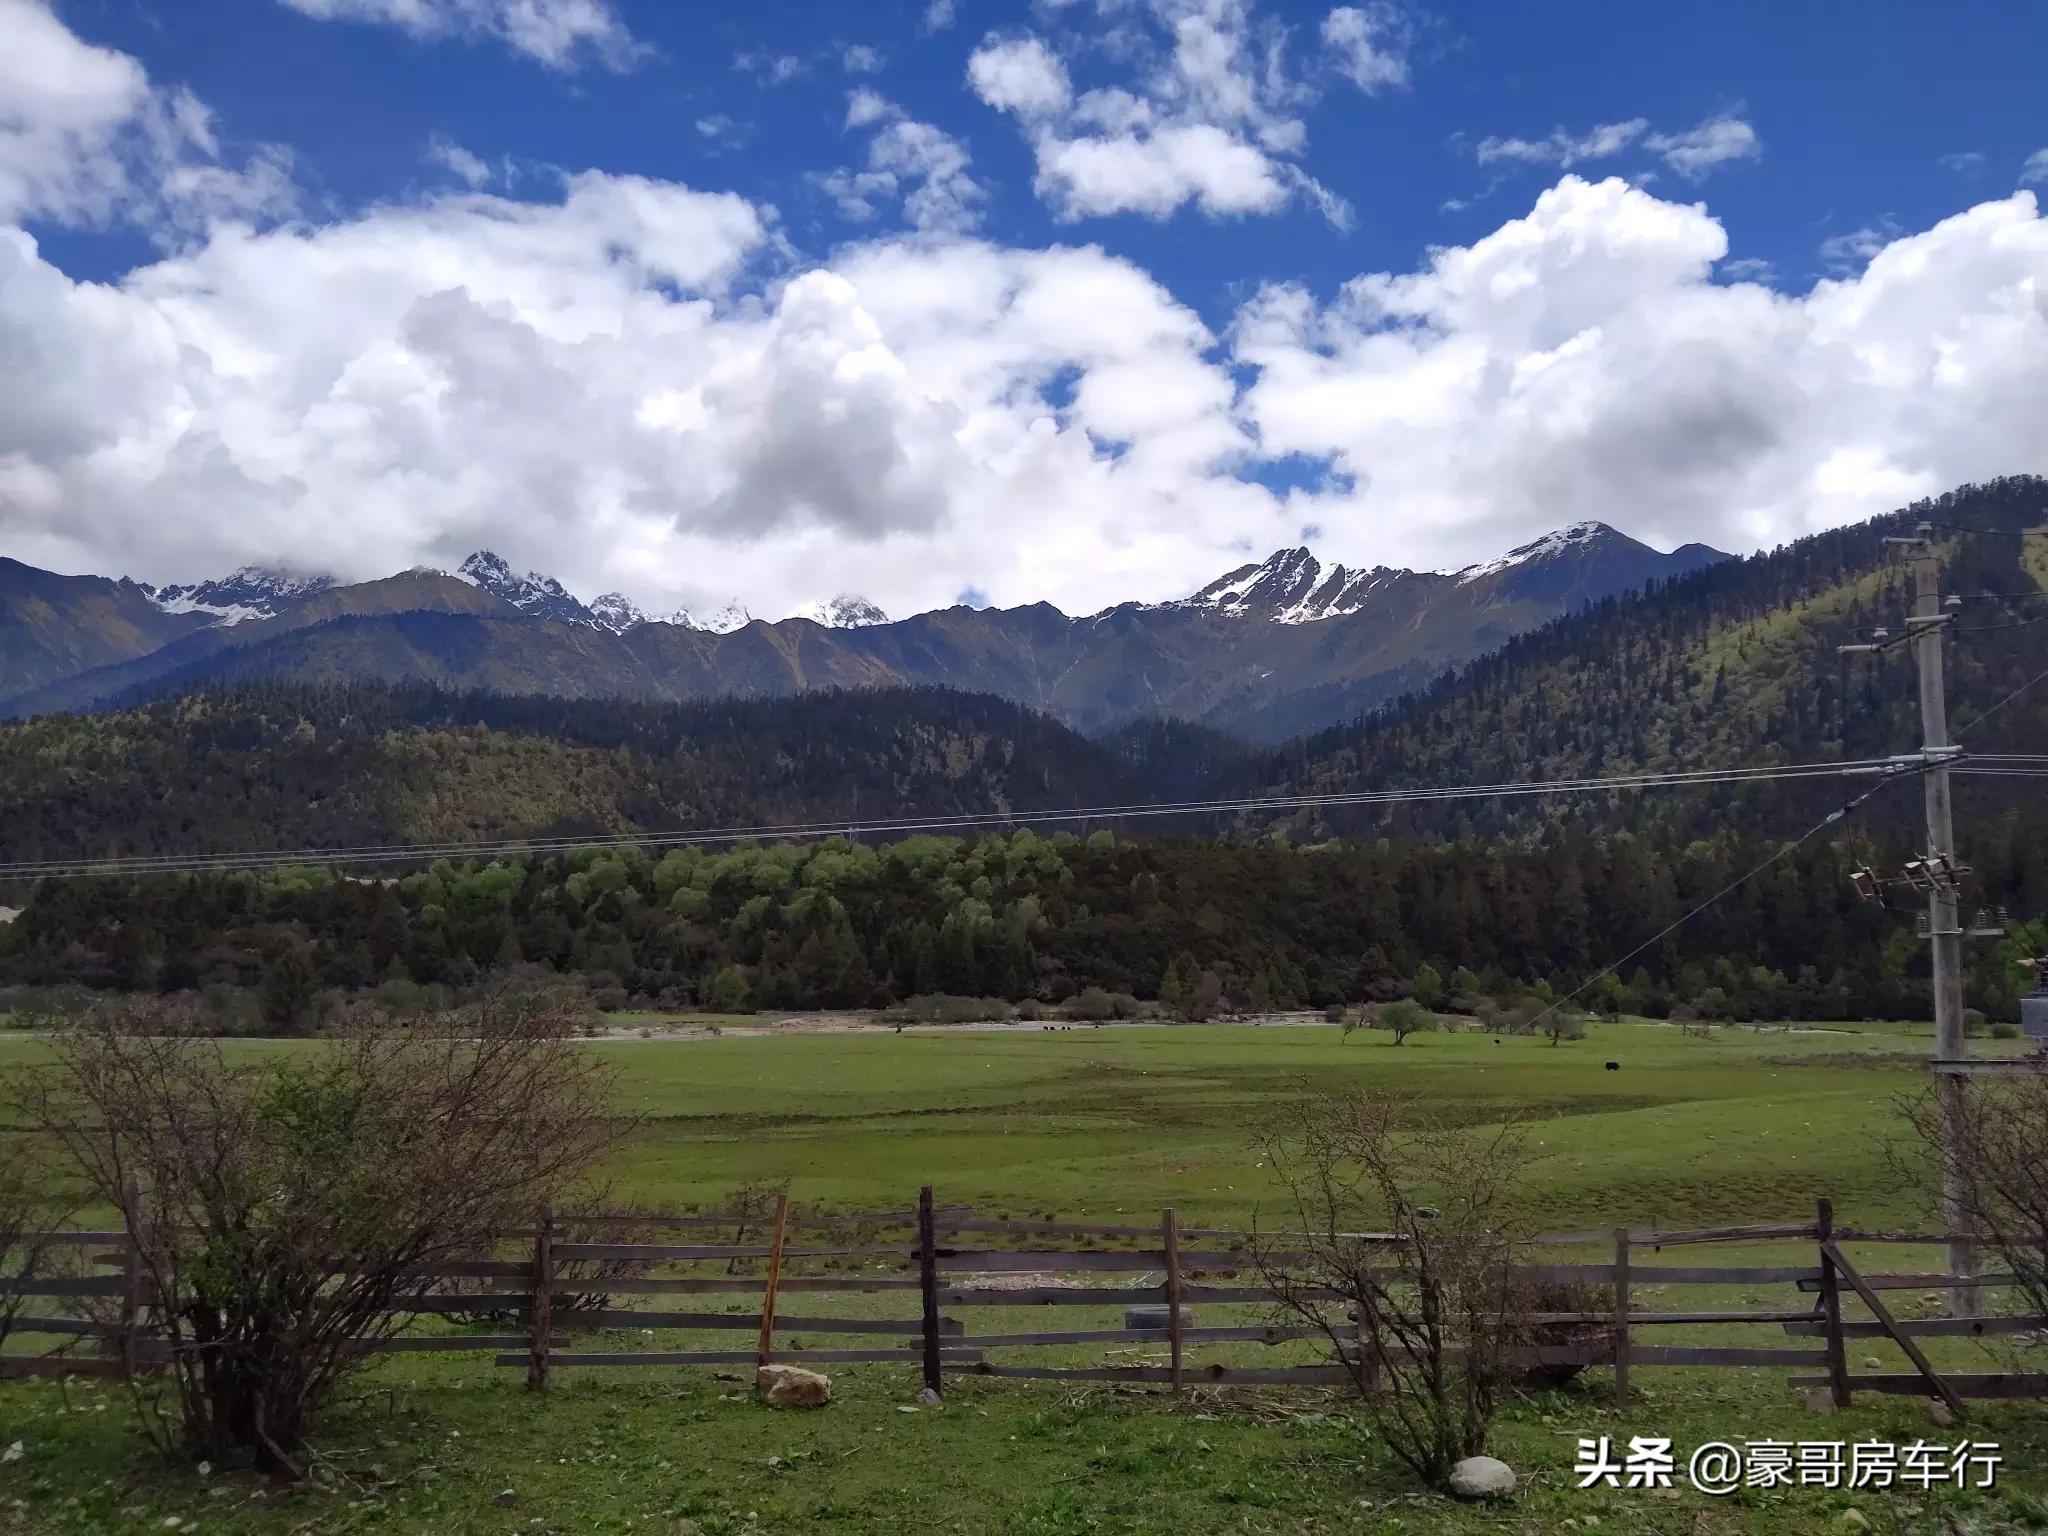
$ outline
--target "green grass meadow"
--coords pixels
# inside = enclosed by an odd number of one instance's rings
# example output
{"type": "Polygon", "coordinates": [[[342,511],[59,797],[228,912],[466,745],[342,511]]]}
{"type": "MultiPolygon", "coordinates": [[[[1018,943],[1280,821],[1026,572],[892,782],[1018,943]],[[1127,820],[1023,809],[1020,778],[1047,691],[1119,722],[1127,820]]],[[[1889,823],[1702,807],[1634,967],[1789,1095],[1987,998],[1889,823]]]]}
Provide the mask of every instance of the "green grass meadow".
{"type": "MultiPolygon", "coordinates": [[[[777,1413],[705,1368],[563,1369],[545,1399],[483,1355],[387,1357],[352,1385],[323,1438],[319,1486],[289,1490],[157,1461],[131,1429],[122,1388],[75,1382],[0,1385],[0,1450],[20,1439],[24,1454],[0,1467],[0,1530],[296,1532],[628,1532],[913,1531],[1045,1533],[1477,1531],[1987,1531],[2048,1528],[2048,1416],[2032,1404],[1981,1404],[1968,1428],[1933,1430],[1916,1400],[1862,1396],[1846,1415],[1812,1415],[1782,1369],[1636,1370],[1630,1412],[1614,1413],[1608,1370],[1508,1405],[1495,1446],[1526,1478],[1510,1505],[1463,1507],[1417,1492],[1336,1393],[1193,1393],[1184,1402],[1145,1388],[960,1379],[942,1409],[917,1408],[914,1365],[833,1366],[835,1404],[819,1413],[777,1413]],[[1671,1435],[1683,1451],[1707,1439],[1997,1439],[2007,1470],[1991,1494],[1760,1488],[1717,1500],[1686,1489],[1579,1492],[1570,1473],[1577,1435],[1671,1435]]],[[[1896,1101],[1924,1083],[1925,1029],[1721,1030],[1704,1039],[1648,1022],[1618,1022],[1567,1044],[1463,1032],[1391,1038],[1324,1027],[1089,1028],[625,1038],[590,1045],[617,1065],[622,1105],[642,1119],[612,1175],[621,1194],[673,1209],[717,1209],[737,1186],[785,1179],[800,1206],[901,1211],[929,1181],[941,1202],[997,1215],[1150,1222],[1169,1204],[1191,1225],[1279,1220],[1278,1191],[1255,1146],[1319,1092],[1383,1088],[1479,1125],[1522,1110],[1538,1116],[1523,1215],[1539,1227],[1682,1226],[1810,1217],[1817,1194],[1833,1196],[1840,1222],[1864,1226],[1925,1222],[1924,1197],[1886,1179],[1882,1140],[1897,1133],[1896,1101]]],[[[970,1332],[1116,1326],[1115,1309],[979,1308],[960,1313],[970,1332]]],[[[1789,1289],[1670,1287],[1641,1286],[1643,1308],[1797,1304],[1789,1289]]],[[[1637,1254],[1639,1263],[1805,1263],[1811,1248],[1751,1246],[1637,1254]]],[[[915,1294],[784,1298],[785,1314],[912,1315],[915,1294]]],[[[612,1330],[595,1349],[744,1347],[747,1333],[643,1336],[612,1330]]],[[[1781,1331],[1662,1329],[1652,1343],[1788,1344],[1781,1331]]],[[[1934,1267],[1927,1251],[1865,1248],[1854,1254],[1869,1269],[1934,1267]]],[[[1976,1345],[1943,1340],[1937,1359],[1954,1369],[2001,1369],[1976,1345]]],[[[1852,1369],[1905,1369],[1892,1346],[1851,1340],[1852,1369]]],[[[0,1072],[35,1059],[35,1041],[0,1038],[0,1072]]],[[[1062,1363],[1129,1361],[1077,1346],[1062,1363]]],[[[1936,1304],[1903,1291],[1899,1310],[1925,1316],[1936,1304]]],[[[234,1050],[290,1052],[318,1045],[264,1043],[234,1050]]],[[[821,1331],[804,1346],[854,1344],[821,1331]]],[[[1218,1306],[1203,1323],[1241,1320],[1218,1306]]]]}

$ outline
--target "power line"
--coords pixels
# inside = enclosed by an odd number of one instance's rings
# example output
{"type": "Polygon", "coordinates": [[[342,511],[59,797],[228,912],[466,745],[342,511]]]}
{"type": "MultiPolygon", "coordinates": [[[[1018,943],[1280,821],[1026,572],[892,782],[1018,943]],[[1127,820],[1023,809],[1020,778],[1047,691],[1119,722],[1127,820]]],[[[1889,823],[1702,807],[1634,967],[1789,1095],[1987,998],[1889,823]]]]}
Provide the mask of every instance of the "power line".
{"type": "Polygon", "coordinates": [[[1872,759],[1713,770],[1679,770],[1563,780],[1171,802],[963,813],[865,820],[842,819],[655,833],[612,833],[556,838],[513,838],[461,843],[372,844],[340,848],[154,855],[94,860],[19,861],[0,865],[0,879],[64,878],[105,874],[190,873],[303,865],[429,861],[444,857],[475,859],[509,853],[546,854],[615,847],[664,848],[735,842],[757,837],[797,840],[822,837],[960,830],[983,825],[1033,825],[1093,819],[1133,819],[1285,809],[1333,809],[1665,788],[1704,787],[1835,777],[1848,773],[1898,769],[1895,759],[1872,759]]]}
{"type": "Polygon", "coordinates": [[[1992,715],[2048,678],[2048,670],[2044,670],[2000,699],[1975,718],[1958,729],[1954,734],[1958,737],[1967,733],[1992,715]]]}
{"type": "Polygon", "coordinates": [[[1617,972],[1619,968],[1763,873],[1824,830],[1838,823],[1898,778],[1918,773],[1918,768],[1899,768],[1866,791],[1830,813],[1662,929],[1589,977],[1577,987],[1554,1002],[1531,1020],[1532,1027],[1553,1012],[1571,1002],[1603,977],[1617,972]]]}

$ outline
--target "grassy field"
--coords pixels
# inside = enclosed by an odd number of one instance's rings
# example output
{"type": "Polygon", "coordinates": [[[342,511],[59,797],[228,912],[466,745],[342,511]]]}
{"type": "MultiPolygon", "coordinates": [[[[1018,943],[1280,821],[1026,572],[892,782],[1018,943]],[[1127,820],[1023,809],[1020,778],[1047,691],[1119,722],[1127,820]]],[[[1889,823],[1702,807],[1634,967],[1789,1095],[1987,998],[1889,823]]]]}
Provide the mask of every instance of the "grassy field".
{"type": "MultiPolygon", "coordinates": [[[[1283,1532],[1410,1530],[1838,1531],[1853,1506],[1874,1530],[1994,1530],[2047,1525],[2048,1418],[2032,1406],[1985,1405],[1971,1432],[2007,1447],[2001,1491],[1987,1496],[1768,1490],[1717,1501],[1695,1493],[1577,1492],[1569,1472],[1577,1434],[1669,1434],[1684,1448],[1708,1439],[1939,1439],[1913,1401],[1862,1398],[1847,1416],[1810,1416],[1780,1370],[1640,1371],[1626,1420],[1611,1411],[1606,1371],[1508,1408],[1496,1449],[1535,1480],[1509,1509],[1464,1509],[1415,1493],[1336,1397],[1195,1397],[1185,1404],[1131,1390],[962,1380],[943,1409],[914,1412],[915,1372],[896,1365],[835,1369],[835,1406],[804,1416],[774,1413],[703,1369],[565,1372],[545,1402],[478,1356],[412,1356],[382,1361],[351,1392],[325,1439],[324,1490],[273,1491],[240,1476],[166,1468],[143,1453],[118,1392],[43,1384],[0,1387],[0,1447],[21,1439],[22,1458],[0,1466],[0,1528],[69,1532],[180,1528],[240,1532],[461,1531],[702,1531],[1283,1532]]],[[[1406,1093],[1476,1123],[1525,1107],[1541,1116],[1525,1211],[1536,1225],[1591,1227],[1804,1218],[1827,1192],[1846,1223],[1923,1221],[1922,1196],[1886,1181],[1879,1142],[1895,1130],[1895,1099],[1921,1084],[1928,1033],[1889,1025],[1847,1030],[1722,1030],[1703,1040],[1651,1023],[1620,1023],[1568,1044],[1471,1034],[1341,1036],[1334,1028],[1181,1027],[624,1039],[591,1045],[618,1065],[623,1103],[645,1119],[615,1174],[623,1190],[674,1209],[719,1207],[735,1185],[786,1178],[797,1201],[845,1209],[903,1208],[927,1180],[942,1200],[994,1214],[1149,1219],[1170,1203],[1191,1223],[1237,1225],[1273,1208],[1274,1188],[1253,1144],[1313,1093],[1364,1086],[1406,1093]]],[[[1751,1298],[1727,1292],[1650,1297],[1652,1304],[1736,1306],[1751,1298]]],[[[34,1058],[34,1041],[0,1039],[0,1071],[34,1058]]],[[[1043,1326],[1107,1326],[1109,1319],[1068,1312],[1043,1326]]],[[[1894,1353],[1855,1342],[1851,1353],[1900,1369],[1894,1353]]],[[[1976,1346],[1949,1345],[1943,1359],[1960,1367],[1976,1346]]]]}

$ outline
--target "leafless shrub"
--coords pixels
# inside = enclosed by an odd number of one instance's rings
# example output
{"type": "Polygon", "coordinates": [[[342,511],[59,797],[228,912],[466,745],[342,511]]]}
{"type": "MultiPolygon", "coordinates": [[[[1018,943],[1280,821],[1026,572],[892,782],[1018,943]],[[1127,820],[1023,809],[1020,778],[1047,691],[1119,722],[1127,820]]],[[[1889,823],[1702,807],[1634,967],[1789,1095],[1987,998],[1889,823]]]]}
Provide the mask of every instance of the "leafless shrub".
{"type": "Polygon", "coordinates": [[[1980,1248],[1997,1256],[2030,1316],[2048,1316],[2048,1076],[2031,1073],[2000,1078],[1946,1078],[1900,1101],[1909,1131],[1908,1140],[1889,1144],[1894,1170],[1927,1189],[1945,1174],[1954,1174],[1962,1224],[1980,1248]]]}
{"type": "Polygon", "coordinates": [[[1515,1246],[1500,1228],[1508,1198],[1531,1156],[1519,1121],[1475,1129],[1459,1127],[1390,1096],[1327,1099],[1306,1111],[1299,1128],[1270,1138],[1263,1147],[1288,1191],[1293,1232],[1254,1241],[1254,1254],[1265,1283],[1284,1310],[1321,1329],[1346,1365],[1362,1404],[1395,1455],[1429,1486],[1442,1487],[1457,1461],[1483,1451],[1500,1394],[1512,1384],[1519,1315],[1528,1310],[1526,1288],[1517,1277],[1515,1246]]]}
{"type": "MultiPolygon", "coordinates": [[[[643,1278],[662,1261],[629,1257],[592,1258],[561,1255],[562,1246],[588,1244],[619,1246],[661,1243],[665,1232],[653,1211],[635,1204],[621,1207],[592,1193],[578,1200],[605,1207],[605,1216],[555,1215],[551,1232],[558,1251],[552,1263],[551,1322],[559,1332],[572,1329],[591,1315],[614,1309],[614,1283],[643,1278]]],[[[457,1326],[526,1326],[527,1314],[523,1303],[506,1304],[491,1297],[507,1282],[488,1278],[451,1280],[440,1286],[442,1295],[475,1296],[475,1305],[442,1309],[442,1315],[457,1326]]]]}
{"type": "Polygon", "coordinates": [[[21,1076],[19,1110],[65,1151],[96,1198],[119,1209],[140,1264],[144,1311],[163,1374],[136,1386],[144,1426],[162,1447],[220,1459],[247,1452],[260,1465],[298,1475],[300,1449],[325,1402],[374,1345],[397,1330],[440,1264],[488,1250],[494,1233],[529,1224],[536,1209],[584,1175],[626,1128],[609,1113],[609,1076],[572,1041],[576,1017],[537,998],[501,997],[390,1030],[380,1017],[356,1012],[335,1020],[332,1037],[281,1056],[227,1055],[217,1042],[197,1037],[191,1011],[144,1000],[110,1006],[54,1039],[55,1066],[21,1076]]]}

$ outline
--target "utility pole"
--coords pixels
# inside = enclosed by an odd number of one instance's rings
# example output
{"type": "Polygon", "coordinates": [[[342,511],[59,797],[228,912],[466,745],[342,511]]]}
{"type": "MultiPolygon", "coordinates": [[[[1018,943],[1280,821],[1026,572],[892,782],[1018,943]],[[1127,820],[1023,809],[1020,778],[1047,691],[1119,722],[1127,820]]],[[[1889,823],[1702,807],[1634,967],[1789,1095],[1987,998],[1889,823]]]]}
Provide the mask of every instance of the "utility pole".
{"type": "MultiPolygon", "coordinates": [[[[1927,854],[1907,868],[1911,883],[1927,892],[1927,936],[1930,944],[1934,1025],[1933,1059],[1942,1128],[1942,1181],[1940,1211],[1944,1230],[1955,1234],[1967,1225],[1967,1203],[1963,1177],[1953,1161],[1963,1113],[1964,1076],[1953,1065],[1967,1060],[1968,1044],[1964,1028],[1959,879],[1962,871],[1955,856],[1949,765],[1956,753],[1948,731],[1944,666],[1945,631],[1951,620],[1939,591],[1940,566],[1931,525],[1921,523],[1912,537],[1886,539],[1885,543],[1904,549],[1913,569],[1914,605],[1906,627],[1916,662],[1923,737],[1922,750],[1927,854]]],[[[1970,1276],[1973,1266],[1970,1243],[1953,1239],[1946,1245],[1947,1272],[1953,1279],[1970,1276]]],[[[1955,1316],[1973,1315],[1977,1309],[1974,1289],[1964,1286],[1950,1291],[1949,1310],[1955,1316]]],[[[1882,644],[1842,647],[1845,653],[1877,653],[1887,648],[1882,644]]]]}

